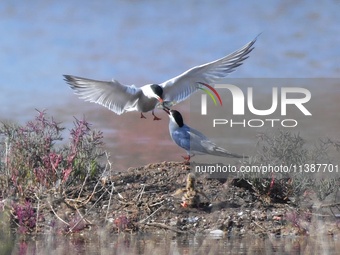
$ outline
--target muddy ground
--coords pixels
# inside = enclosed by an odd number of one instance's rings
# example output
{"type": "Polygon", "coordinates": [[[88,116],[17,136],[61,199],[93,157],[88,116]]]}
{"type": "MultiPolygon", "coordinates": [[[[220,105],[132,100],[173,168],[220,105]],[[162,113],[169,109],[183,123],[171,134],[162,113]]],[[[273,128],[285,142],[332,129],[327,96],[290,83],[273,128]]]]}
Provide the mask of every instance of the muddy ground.
{"type": "Polygon", "coordinates": [[[105,228],[109,233],[126,232],[132,233],[137,232],[153,233],[166,231],[176,234],[206,234],[220,236],[265,236],[269,235],[278,236],[317,235],[339,235],[340,225],[332,208],[324,204],[315,202],[306,195],[304,205],[295,205],[289,198],[275,200],[268,196],[258,194],[246,181],[237,179],[212,179],[203,174],[196,174],[196,185],[193,191],[195,199],[191,206],[188,202],[183,203],[183,196],[188,199],[186,187],[187,177],[190,172],[190,166],[184,163],[174,162],[153,163],[143,167],[129,169],[125,172],[107,175],[77,187],[70,188],[62,193],[56,190],[51,190],[40,195],[32,194],[26,194],[27,199],[31,202],[34,213],[19,222],[17,211],[10,211],[12,226],[16,231],[35,234],[50,232],[67,234],[82,233],[91,233],[92,229],[105,228]]]}

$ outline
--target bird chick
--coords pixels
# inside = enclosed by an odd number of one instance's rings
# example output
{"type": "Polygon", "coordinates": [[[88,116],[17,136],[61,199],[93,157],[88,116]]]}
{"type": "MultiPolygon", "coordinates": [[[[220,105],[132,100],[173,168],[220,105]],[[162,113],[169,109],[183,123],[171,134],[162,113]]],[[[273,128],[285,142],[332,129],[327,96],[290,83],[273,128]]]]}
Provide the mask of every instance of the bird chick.
{"type": "Polygon", "coordinates": [[[186,187],[184,188],[178,189],[174,194],[174,195],[178,195],[183,194],[182,197],[182,201],[181,205],[184,207],[198,207],[200,203],[200,195],[204,196],[205,198],[209,200],[207,196],[201,191],[199,191],[195,188],[196,184],[196,177],[193,173],[189,173],[187,176],[186,181],[186,187]]]}

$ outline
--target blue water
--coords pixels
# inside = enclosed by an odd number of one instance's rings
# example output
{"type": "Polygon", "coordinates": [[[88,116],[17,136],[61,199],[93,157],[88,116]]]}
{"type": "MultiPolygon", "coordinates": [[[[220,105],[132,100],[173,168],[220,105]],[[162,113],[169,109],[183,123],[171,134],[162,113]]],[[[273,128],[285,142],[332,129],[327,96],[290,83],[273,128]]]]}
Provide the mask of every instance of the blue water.
{"type": "MultiPolygon", "coordinates": [[[[90,122],[94,122],[96,128],[116,132],[124,128],[126,136],[133,137],[140,131],[133,126],[141,124],[126,120],[129,125],[123,125],[125,117],[115,115],[97,105],[83,102],[74,96],[62,78],[62,74],[72,74],[97,79],[109,80],[113,78],[125,84],[142,85],[148,83],[160,83],[179,74],[193,66],[217,59],[239,48],[261,33],[250,57],[231,77],[269,77],[273,78],[314,77],[339,77],[340,41],[340,1],[326,0],[313,3],[309,1],[196,1],[192,0],[184,1],[75,1],[15,1],[5,0],[0,2],[0,29],[1,33],[0,46],[0,120],[12,120],[20,123],[32,118],[35,113],[34,109],[48,109],[48,113],[70,127],[74,116],[80,117],[86,115],[90,122]]],[[[129,147],[119,137],[115,137],[106,143],[108,147],[129,147]]],[[[140,143],[153,143],[151,134],[139,134],[138,138],[140,143]]],[[[113,151],[117,158],[126,157],[131,148],[120,151],[113,151]]],[[[137,161],[131,165],[143,163],[153,159],[150,155],[141,162],[137,161]]],[[[144,153],[140,151],[135,155],[142,158],[144,153]]],[[[164,134],[167,139],[164,143],[169,145],[168,134],[164,134]]],[[[137,119],[139,114],[129,113],[137,119]]],[[[154,125],[150,120],[147,125],[154,125]]],[[[173,146],[172,151],[179,150],[173,146]]],[[[159,160],[165,160],[169,158],[163,157],[159,160]]],[[[163,123],[156,125],[167,126],[163,123]]]]}

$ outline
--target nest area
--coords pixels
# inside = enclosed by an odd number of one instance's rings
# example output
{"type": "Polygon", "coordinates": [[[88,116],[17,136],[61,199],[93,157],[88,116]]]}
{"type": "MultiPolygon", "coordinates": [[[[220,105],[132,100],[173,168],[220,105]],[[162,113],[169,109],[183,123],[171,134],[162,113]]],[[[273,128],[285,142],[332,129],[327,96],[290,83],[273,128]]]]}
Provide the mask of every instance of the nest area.
{"type": "MultiPolygon", "coordinates": [[[[23,233],[38,234],[47,231],[66,234],[82,233],[97,228],[105,228],[109,233],[126,232],[143,232],[168,231],[178,234],[193,234],[198,233],[207,234],[215,230],[220,230],[228,236],[263,235],[273,234],[280,236],[310,234],[314,232],[320,234],[320,224],[325,234],[336,234],[340,231],[336,220],[338,207],[337,203],[319,204],[314,203],[315,199],[308,193],[304,198],[305,204],[298,206],[288,199],[277,194],[284,193],[283,182],[275,182],[272,186],[272,192],[261,193],[246,181],[238,179],[213,179],[201,174],[196,174],[194,190],[199,198],[196,202],[189,205],[183,205],[184,198],[188,199],[187,192],[190,166],[177,162],[163,162],[136,168],[130,168],[125,172],[102,176],[96,180],[89,180],[82,185],[71,187],[61,192],[53,188],[40,194],[27,192],[24,199],[19,201],[4,199],[1,203],[2,214],[9,214],[8,221],[12,229],[23,233]]],[[[285,186],[290,183],[284,182],[285,186]]]]}

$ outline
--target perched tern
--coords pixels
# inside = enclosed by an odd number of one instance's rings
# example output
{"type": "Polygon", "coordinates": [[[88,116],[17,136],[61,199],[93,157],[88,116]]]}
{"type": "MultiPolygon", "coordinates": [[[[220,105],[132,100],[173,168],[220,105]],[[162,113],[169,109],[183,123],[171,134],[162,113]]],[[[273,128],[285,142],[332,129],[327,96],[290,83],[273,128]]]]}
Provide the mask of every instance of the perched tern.
{"type": "Polygon", "coordinates": [[[196,154],[208,154],[218,156],[236,158],[246,158],[248,157],[228,152],[226,149],[219,147],[200,132],[184,124],[182,116],[179,111],[173,110],[169,110],[165,108],[163,110],[167,112],[170,118],[169,125],[169,132],[172,139],[178,146],[186,150],[187,156],[182,157],[187,161],[189,161],[191,157],[196,154]],[[190,155],[191,152],[193,155],[190,155]]]}
{"type": "Polygon", "coordinates": [[[142,114],[151,110],[155,121],[160,119],[154,115],[154,109],[158,106],[168,108],[186,99],[203,85],[216,82],[218,80],[224,78],[242,64],[244,60],[248,58],[248,54],[253,50],[253,46],[256,41],[256,37],[255,39],[236,51],[224,57],[214,61],[198,66],[192,68],[179,75],[160,84],[148,84],[138,88],[133,85],[129,86],[122,84],[116,80],[108,81],[102,81],[90,79],[69,75],[64,75],[65,80],[80,98],[88,101],[100,104],[119,115],[125,112],[132,111],[136,111],[141,112],[141,118],[146,118],[142,114]]]}

